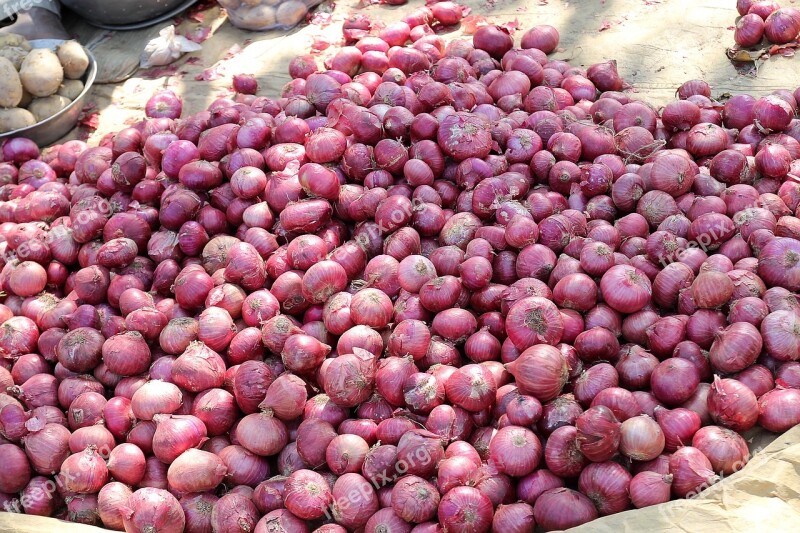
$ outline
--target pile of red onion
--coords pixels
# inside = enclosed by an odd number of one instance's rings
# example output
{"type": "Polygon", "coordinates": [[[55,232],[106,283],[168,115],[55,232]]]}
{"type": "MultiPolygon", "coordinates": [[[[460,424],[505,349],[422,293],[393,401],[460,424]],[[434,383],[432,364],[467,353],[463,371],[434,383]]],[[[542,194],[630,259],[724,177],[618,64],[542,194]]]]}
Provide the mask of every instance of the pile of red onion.
{"type": "Polygon", "coordinates": [[[344,22],[345,45],[322,66],[309,54],[291,60],[290,81],[279,98],[259,96],[252,76],[234,77],[235,99],[218,98],[207,111],[181,118],[181,102],[169,91],[152,96],[142,122],[104,138],[96,147],[74,140],[41,152],[25,138],[6,141],[0,165],[0,287],[4,294],[0,308],[0,506],[2,510],[49,516],[131,532],[508,532],[567,529],[610,514],[691,496],[745,466],[750,454],[742,434],[757,426],[779,434],[800,423],[800,126],[797,112],[800,90],[714,101],[708,83],[690,80],[661,111],[627,93],[613,61],[582,68],[546,57],[559,43],[556,29],[538,25],[516,38],[499,25],[481,25],[470,39],[445,40],[433,27],[444,29],[461,20],[461,6],[441,1],[381,28],[359,15],[344,22]]]}
{"type": "Polygon", "coordinates": [[[777,2],[770,0],[737,0],[736,7],[740,17],[736,22],[734,30],[734,39],[737,45],[743,48],[750,48],[761,44],[764,40],[771,45],[786,45],[796,40],[800,34],[800,10],[792,7],[781,7],[777,2]]]}

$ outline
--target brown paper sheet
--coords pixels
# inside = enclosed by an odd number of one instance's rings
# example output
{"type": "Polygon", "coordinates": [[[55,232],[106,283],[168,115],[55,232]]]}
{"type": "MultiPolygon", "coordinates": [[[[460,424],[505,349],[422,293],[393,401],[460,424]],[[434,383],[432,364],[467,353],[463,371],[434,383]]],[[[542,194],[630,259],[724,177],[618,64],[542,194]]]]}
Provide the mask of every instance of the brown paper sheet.
{"type": "Polygon", "coordinates": [[[108,533],[109,530],[96,527],[61,521],[54,519],[28,515],[8,513],[0,513],[0,532],[5,533],[108,533]]]}
{"type": "Polygon", "coordinates": [[[747,465],[740,471],[723,480],[689,500],[677,500],[653,507],[625,512],[596,520],[586,525],[568,530],[575,533],[723,533],[744,532],[763,533],[800,531],[800,425],[779,436],[762,431],[755,434],[750,445],[752,456],[747,465]]]}

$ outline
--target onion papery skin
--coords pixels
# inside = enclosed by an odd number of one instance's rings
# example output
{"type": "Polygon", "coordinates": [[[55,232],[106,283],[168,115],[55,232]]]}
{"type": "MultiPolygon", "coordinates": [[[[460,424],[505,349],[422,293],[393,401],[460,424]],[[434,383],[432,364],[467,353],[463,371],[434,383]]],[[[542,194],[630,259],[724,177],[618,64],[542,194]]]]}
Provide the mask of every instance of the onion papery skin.
{"type": "Polygon", "coordinates": [[[716,375],[708,396],[708,408],[712,418],[721,425],[739,432],[745,431],[755,425],[758,419],[759,410],[757,399],[752,391],[744,385],[734,379],[721,379],[716,375]]]}

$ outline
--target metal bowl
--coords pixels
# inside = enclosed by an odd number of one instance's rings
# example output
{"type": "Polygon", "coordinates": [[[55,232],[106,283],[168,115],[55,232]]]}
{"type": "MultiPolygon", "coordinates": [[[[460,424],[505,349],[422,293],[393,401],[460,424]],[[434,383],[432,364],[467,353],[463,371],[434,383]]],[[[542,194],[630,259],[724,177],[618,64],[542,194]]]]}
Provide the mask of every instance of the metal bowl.
{"type": "Polygon", "coordinates": [[[89,23],[97,27],[114,30],[128,30],[144,28],[174,17],[196,2],[196,0],[122,0],[112,3],[107,0],[62,0],[62,4],[83,18],[89,23]]]}
{"type": "MultiPolygon", "coordinates": [[[[97,73],[97,66],[96,59],[90,51],[84,48],[89,58],[89,65],[85,74],[81,79],[84,84],[84,89],[69,105],[54,115],[34,125],[0,134],[0,139],[15,137],[25,137],[31,139],[40,146],[48,146],[65,135],[74,128],[79,118],[87,95],[91,89],[97,73]]],[[[33,48],[49,48],[55,51],[56,47],[65,41],[64,40],[54,39],[43,39],[39,40],[31,40],[30,43],[33,48]]]]}

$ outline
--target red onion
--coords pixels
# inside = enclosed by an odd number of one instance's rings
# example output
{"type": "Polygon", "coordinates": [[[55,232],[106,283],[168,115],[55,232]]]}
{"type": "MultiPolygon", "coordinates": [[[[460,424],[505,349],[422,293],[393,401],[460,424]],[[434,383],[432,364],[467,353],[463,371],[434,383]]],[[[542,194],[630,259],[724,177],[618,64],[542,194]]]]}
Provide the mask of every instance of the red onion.
{"type": "Polygon", "coordinates": [[[772,377],[772,371],[764,365],[754,364],[754,365],[736,374],[736,379],[743,383],[758,397],[772,390],[775,386],[775,381],[772,377]]]}
{"type": "Polygon", "coordinates": [[[6,465],[6,472],[4,478],[0,484],[0,492],[9,493],[13,493],[20,492],[28,483],[31,479],[31,468],[27,458],[21,448],[11,444],[1,444],[0,449],[4,458],[7,458],[6,465]]]}
{"type": "Polygon", "coordinates": [[[672,492],[679,497],[688,497],[701,491],[717,482],[719,478],[713,472],[711,463],[701,451],[690,446],[686,446],[679,449],[672,454],[669,460],[670,473],[673,477],[672,492]]]}
{"type": "Polygon", "coordinates": [[[800,411],[797,407],[798,403],[798,389],[789,389],[777,388],[768,392],[759,398],[758,402],[759,410],[759,416],[758,421],[761,426],[768,430],[776,433],[787,430],[797,424],[800,417],[800,411]]]}
{"type": "Polygon", "coordinates": [[[693,299],[698,308],[715,308],[720,307],[728,302],[733,292],[733,283],[729,277],[725,274],[720,272],[702,272],[693,282],[691,288],[693,299]]]}
{"type": "Polygon", "coordinates": [[[581,473],[578,483],[579,490],[593,501],[601,515],[607,515],[626,510],[630,505],[630,499],[628,494],[631,476],[621,465],[611,462],[594,463],[587,466],[581,473]]]}
{"type": "Polygon", "coordinates": [[[782,361],[793,360],[800,349],[800,341],[797,334],[798,317],[797,313],[787,310],[777,310],[767,315],[763,320],[760,327],[761,337],[767,352],[770,356],[782,361]]]}
{"type": "Polygon", "coordinates": [[[490,406],[496,391],[496,383],[484,365],[466,365],[455,372],[445,383],[446,396],[452,403],[470,411],[480,411],[490,406]]]}
{"type": "Polygon", "coordinates": [[[249,414],[237,424],[235,435],[238,441],[242,446],[251,452],[261,456],[269,456],[277,454],[288,442],[288,437],[286,427],[281,421],[266,413],[249,414]],[[263,438],[266,434],[270,438],[263,438]]]}
{"type": "Polygon", "coordinates": [[[537,437],[529,430],[523,427],[513,426],[508,426],[499,430],[491,442],[489,451],[491,459],[497,467],[498,471],[516,477],[520,477],[531,473],[538,465],[542,456],[542,447],[537,437]]]}
{"type": "MultiPolygon", "coordinates": [[[[61,506],[72,520],[131,530],[309,531],[325,521],[318,531],[472,531],[570,528],[611,512],[652,505],[702,489],[718,473],[734,473],[749,456],[739,433],[756,425],[777,433],[796,425],[798,329],[798,188],[797,92],[779,90],[758,99],[740,94],[717,106],[706,81],[688,80],[661,111],[629,98],[614,60],[580,68],[546,57],[558,47],[558,31],[544,24],[525,31],[516,50],[510,30],[490,23],[473,28],[473,39],[445,43],[437,32],[463,19],[461,6],[445,2],[419,8],[401,21],[376,29],[363,14],[344,21],[345,47],[329,57],[324,74],[312,55],[295,58],[281,99],[255,96],[254,77],[234,76],[235,98],[218,98],[205,111],[179,120],[180,104],[168,90],[150,98],[146,121],[104,138],[97,148],[76,140],[42,153],[26,139],[5,142],[0,170],[0,245],[7,253],[0,281],[6,296],[0,313],[0,409],[0,442],[13,470],[0,494],[21,493],[24,512],[54,516],[61,506]],[[69,498],[25,503],[53,474],[80,470],[60,490],[69,498]],[[630,476],[613,458],[618,450],[631,463],[630,476]],[[107,466],[86,456],[109,454],[107,466]],[[287,478],[266,479],[274,467],[287,478]],[[141,489],[132,496],[121,483],[141,489]]],[[[800,21],[794,8],[741,0],[734,40],[741,46],[794,40],[800,21]]]]}
{"type": "Polygon", "coordinates": [[[145,372],[149,366],[151,361],[150,350],[141,334],[135,330],[110,337],[102,345],[102,357],[109,370],[121,376],[132,376],[145,372]]]}
{"type": "Polygon", "coordinates": [[[201,342],[192,342],[178,359],[174,363],[171,370],[171,377],[175,384],[191,392],[201,392],[213,388],[221,386],[223,383],[225,366],[224,362],[217,353],[201,342]]]}
{"type": "Polygon", "coordinates": [[[349,528],[358,528],[364,526],[370,517],[378,510],[379,504],[377,495],[371,485],[361,476],[355,473],[347,473],[338,478],[333,486],[332,493],[333,502],[332,512],[337,522],[349,528]],[[339,503],[353,497],[351,496],[357,493],[362,495],[357,506],[339,503]]]}
{"type": "Polygon", "coordinates": [[[579,449],[577,439],[577,429],[573,426],[565,425],[556,429],[551,434],[545,446],[544,458],[548,469],[556,475],[560,477],[577,477],[588,461],[579,449]]]}
{"type": "Polygon", "coordinates": [[[793,115],[791,106],[787,102],[775,95],[768,95],[757,100],[753,107],[754,119],[754,123],[764,129],[780,131],[786,128],[791,120],[793,115]]]}
{"type": "Polygon", "coordinates": [[[290,420],[295,418],[303,412],[303,408],[307,400],[307,393],[304,382],[298,377],[291,374],[284,374],[275,379],[267,389],[265,398],[260,405],[262,409],[266,408],[271,409],[275,416],[283,420],[290,420]]]}
{"type": "Polygon", "coordinates": [[[522,353],[518,359],[507,365],[508,370],[517,380],[519,386],[527,393],[541,401],[547,401],[556,397],[561,391],[569,376],[569,370],[563,355],[555,348],[541,344],[529,348],[522,353]]]}
{"type": "Polygon", "coordinates": [[[170,487],[180,492],[186,493],[213,490],[222,480],[225,475],[227,468],[221,459],[215,455],[201,450],[188,449],[175,459],[170,466],[167,474],[170,487]]]}
{"type": "Polygon", "coordinates": [[[70,405],[67,415],[68,421],[71,429],[75,430],[79,428],[90,426],[98,423],[103,417],[104,410],[107,403],[104,397],[98,393],[89,391],[82,394],[75,399],[70,405]]]}
{"type": "Polygon", "coordinates": [[[219,498],[209,493],[204,493],[200,494],[192,494],[183,496],[179,501],[185,515],[186,527],[185,531],[207,531],[211,530],[211,516],[213,509],[219,498]]]}
{"type": "Polygon", "coordinates": [[[229,312],[219,307],[210,307],[201,313],[198,319],[198,340],[214,351],[222,351],[228,346],[235,334],[235,326],[229,312]]]}
{"type": "Polygon", "coordinates": [[[152,445],[154,454],[162,463],[169,464],[188,449],[199,446],[208,434],[205,426],[200,419],[190,415],[156,415],[153,420],[157,423],[152,445]]]}
{"type": "Polygon", "coordinates": [[[401,478],[397,481],[392,492],[392,508],[397,516],[410,523],[421,523],[433,519],[440,501],[439,493],[433,485],[424,479],[412,475],[408,475],[401,478]]]}
{"type": "Polygon", "coordinates": [[[101,426],[98,425],[79,428],[73,432],[70,438],[70,449],[73,453],[77,453],[89,447],[94,447],[101,456],[105,458],[115,446],[114,436],[106,429],[101,426]]]}
{"type": "Polygon", "coordinates": [[[312,466],[322,465],[326,463],[326,454],[327,448],[331,441],[337,436],[335,431],[330,424],[322,420],[312,418],[303,421],[297,431],[297,451],[303,461],[312,466]]]}
{"type": "Polygon", "coordinates": [[[99,516],[97,496],[93,494],[91,495],[72,495],[67,503],[67,516],[70,521],[77,523],[88,525],[97,525],[99,516]]]}
{"type": "Polygon", "coordinates": [[[322,517],[332,501],[331,489],[321,475],[309,470],[300,470],[290,475],[286,482],[284,497],[286,508],[296,516],[305,520],[311,520],[322,517]]]}
{"type": "Polygon", "coordinates": [[[272,511],[283,506],[283,492],[286,478],[282,476],[276,476],[260,483],[256,486],[253,497],[253,500],[260,512],[265,513],[272,511]]]}
{"type": "Polygon", "coordinates": [[[785,44],[795,39],[800,32],[800,12],[793,8],[781,8],[772,12],[765,20],[765,24],[764,28],[767,39],[771,42],[777,44],[785,44]]]}
{"type": "Polygon", "coordinates": [[[92,369],[100,363],[101,359],[101,352],[104,341],[102,334],[93,328],[82,327],[68,332],[60,341],[57,350],[59,361],[64,367],[75,372],[85,372],[92,369]]]}
{"type": "Polygon", "coordinates": [[[559,33],[554,27],[546,25],[537,25],[527,31],[523,36],[521,42],[521,48],[525,49],[534,48],[538,49],[547,54],[555,50],[559,41],[559,33]]]}
{"type": "Polygon", "coordinates": [[[344,407],[352,407],[362,402],[368,398],[372,391],[376,369],[373,355],[366,350],[359,348],[353,348],[353,353],[341,355],[331,361],[330,366],[326,369],[323,379],[323,387],[333,402],[344,407]]]}
{"type": "Polygon", "coordinates": [[[211,515],[211,524],[214,531],[234,533],[237,531],[248,531],[253,530],[258,520],[258,512],[250,497],[243,494],[238,494],[234,492],[230,492],[220,498],[215,505],[211,515]]]}
{"type": "Polygon", "coordinates": [[[59,471],[63,462],[69,455],[69,430],[62,425],[50,423],[27,426],[30,432],[23,440],[26,452],[33,468],[36,472],[45,475],[50,475],[59,471]]]}
{"type": "Polygon", "coordinates": [[[492,522],[492,526],[493,530],[501,531],[508,531],[516,533],[533,530],[535,523],[532,506],[526,503],[519,502],[511,504],[498,506],[492,522]]]}
{"type": "Polygon", "coordinates": [[[660,455],[665,446],[665,437],[659,425],[651,418],[646,415],[638,415],[623,422],[620,428],[620,452],[624,455],[638,461],[649,461],[660,455]]]}
{"type": "MultiPolygon", "coordinates": [[[[51,480],[42,476],[35,476],[22,491],[20,500],[17,504],[21,503],[26,514],[42,516],[53,516],[57,507],[63,503],[59,495],[54,493],[58,486],[51,480]]],[[[13,502],[9,502],[3,501],[3,508],[10,511],[16,507],[13,502]]]]}
{"type": "Polygon", "coordinates": [[[72,455],[65,460],[61,466],[61,470],[60,474],[64,479],[64,483],[66,490],[74,493],[85,494],[97,493],[105,485],[108,480],[108,470],[104,461],[98,454],[95,447],[91,446],[82,452],[72,455]]]}
{"type": "Polygon", "coordinates": [[[602,277],[600,283],[600,290],[606,303],[617,311],[629,314],[641,310],[651,298],[652,288],[650,281],[644,273],[635,268],[624,265],[619,265],[610,268],[602,277]]]}
{"type": "Polygon", "coordinates": [[[456,531],[486,531],[491,527],[493,512],[491,500],[474,487],[456,487],[443,496],[438,509],[438,518],[440,523],[444,528],[456,531]]]}
{"type": "Polygon", "coordinates": [[[233,484],[254,487],[265,477],[269,474],[270,470],[267,460],[252,453],[240,446],[234,445],[227,446],[217,453],[227,470],[224,478],[233,484]]]}
{"type": "Polygon", "coordinates": [[[111,482],[103,487],[98,494],[98,513],[103,525],[110,529],[119,530],[124,530],[123,519],[123,510],[132,494],[132,490],[122,483],[118,482],[111,482]]]}
{"type": "Polygon", "coordinates": [[[615,367],[619,375],[620,384],[630,389],[642,389],[649,385],[652,372],[658,366],[659,362],[657,358],[648,352],[642,349],[637,349],[635,345],[629,349],[623,349],[615,367]]]}
{"type": "Polygon", "coordinates": [[[575,423],[577,430],[577,446],[581,453],[591,461],[600,462],[607,460],[617,452],[620,442],[620,424],[611,410],[604,406],[596,406],[589,409],[578,417],[575,423]]]}
{"type": "Polygon", "coordinates": [[[537,399],[531,396],[523,395],[516,395],[508,404],[506,408],[506,414],[512,424],[524,426],[530,426],[538,422],[542,415],[542,405],[537,399]]]}
{"type": "Polygon", "coordinates": [[[131,408],[134,415],[137,419],[144,420],[152,420],[155,415],[160,414],[171,414],[178,410],[182,404],[183,398],[179,388],[171,383],[155,380],[157,381],[150,381],[141,386],[133,395],[131,399],[131,408]]]}
{"type": "Polygon", "coordinates": [[[537,524],[546,531],[561,530],[579,526],[597,518],[598,512],[591,500],[579,492],[566,488],[555,488],[546,491],[537,499],[534,505],[534,516],[537,524]]]}
{"type": "MultiPolygon", "coordinates": [[[[28,433],[26,425],[31,416],[23,408],[19,403],[9,403],[0,410],[0,436],[13,442],[17,442],[28,433]]],[[[2,491],[5,492],[18,492],[16,491],[2,491]]]]}
{"type": "Polygon", "coordinates": [[[692,446],[702,452],[709,460],[714,471],[722,475],[729,475],[742,469],[749,459],[749,451],[746,441],[738,434],[731,430],[714,426],[708,426],[700,429],[692,439],[692,446]]]}
{"type": "Polygon", "coordinates": [[[220,389],[209,389],[202,392],[196,396],[192,405],[192,415],[201,420],[206,427],[209,434],[213,436],[226,433],[231,427],[238,412],[235,397],[227,391],[220,389]]]}
{"type": "Polygon", "coordinates": [[[714,367],[723,372],[730,373],[743,370],[754,363],[761,351],[763,339],[754,325],[744,322],[733,324],[720,333],[711,348],[709,355],[709,360],[714,367]]]}
{"type": "Polygon", "coordinates": [[[540,469],[525,477],[520,480],[517,487],[517,494],[520,499],[532,505],[533,505],[540,495],[546,491],[555,488],[563,487],[563,480],[548,470],[544,469],[540,469]]]}
{"type": "Polygon", "coordinates": [[[797,386],[800,381],[797,377],[800,377],[800,363],[788,362],[780,365],[775,375],[775,383],[785,388],[800,388],[797,386]]]}
{"type": "Polygon", "coordinates": [[[156,423],[151,421],[144,421],[136,424],[128,434],[127,441],[139,447],[143,452],[150,453],[152,452],[152,440],[156,427],[156,423]]]}
{"type": "Polygon", "coordinates": [[[616,387],[618,384],[618,375],[614,367],[607,363],[597,363],[582,372],[575,381],[573,392],[576,400],[585,405],[589,405],[599,392],[610,387],[616,387]]]}
{"type": "Polygon", "coordinates": [[[123,443],[114,448],[110,453],[108,457],[107,467],[109,472],[116,480],[129,485],[134,486],[138,485],[145,473],[145,457],[141,449],[133,444],[123,443]]]}
{"type": "Polygon", "coordinates": [[[365,531],[371,533],[381,531],[388,531],[404,533],[409,533],[411,530],[411,525],[398,516],[391,508],[383,508],[376,512],[367,522],[365,526],[365,531]]]}
{"type": "Polygon", "coordinates": [[[310,530],[303,520],[298,518],[288,511],[284,509],[280,509],[271,512],[266,515],[256,524],[255,533],[279,532],[283,533],[287,533],[296,531],[300,533],[308,533],[310,530]]]}
{"type": "Polygon", "coordinates": [[[637,509],[668,502],[670,498],[673,478],[672,474],[663,474],[649,471],[645,471],[637,474],[631,479],[629,492],[632,503],[637,509]]]}
{"type": "Polygon", "coordinates": [[[446,458],[438,465],[437,486],[441,492],[447,492],[454,487],[468,485],[471,480],[476,476],[480,460],[473,457],[457,455],[446,458]]]}
{"type": "Polygon", "coordinates": [[[432,474],[435,470],[436,464],[444,457],[444,453],[439,436],[431,432],[424,430],[412,430],[402,435],[397,444],[397,456],[398,462],[402,461],[407,464],[407,472],[412,475],[425,476],[432,474]]]}
{"type": "Polygon", "coordinates": [[[673,452],[680,447],[690,442],[695,433],[700,429],[701,423],[700,417],[693,411],[683,408],[676,408],[671,410],[661,407],[656,407],[654,411],[656,420],[661,428],[665,438],[665,450],[669,452],[673,452]]]}
{"type": "MultiPolygon", "coordinates": [[[[596,302],[596,286],[592,280],[586,274],[580,273],[571,273],[558,280],[553,290],[553,297],[555,302],[559,305],[580,312],[585,312],[595,306],[596,302]]],[[[552,334],[552,337],[560,340],[557,330],[552,334]]]]}
{"type": "Polygon", "coordinates": [[[737,380],[731,379],[721,379],[716,375],[708,396],[708,410],[713,420],[719,424],[739,432],[743,432],[754,426],[758,419],[759,413],[758,402],[752,391],[737,380]]]}
{"type": "Polygon", "coordinates": [[[673,357],[662,362],[656,366],[651,375],[651,383],[652,391],[657,399],[669,405],[678,405],[689,399],[697,387],[700,381],[700,373],[697,367],[687,360],[673,357]]]}
{"type": "Polygon", "coordinates": [[[341,475],[347,473],[355,473],[360,472],[369,449],[368,443],[362,438],[356,435],[347,434],[338,436],[329,443],[326,452],[326,460],[329,467],[334,474],[341,475]]]}

